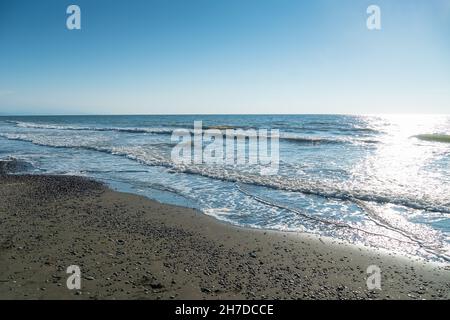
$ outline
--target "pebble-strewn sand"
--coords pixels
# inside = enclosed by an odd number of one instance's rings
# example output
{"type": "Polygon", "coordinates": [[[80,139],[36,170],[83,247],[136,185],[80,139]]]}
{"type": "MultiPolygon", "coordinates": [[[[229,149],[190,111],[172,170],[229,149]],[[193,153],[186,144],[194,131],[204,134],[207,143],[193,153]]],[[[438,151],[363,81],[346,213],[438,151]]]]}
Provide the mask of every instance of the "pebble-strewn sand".
{"type": "Polygon", "coordinates": [[[377,298],[450,299],[450,270],[435,265],[337,243],[330,240],[306,235],[243,229],[224,224],[191,209],[161,204],[139,196],[115,192],[95,182],[78,177],[58,176],[9,176],[0,174],[0,298],[5,299],[88,299],[140,298],[157,299],[259,299],[263,298],[300,299],[358,299],[377,298]],[[366,288],[366,268],[374,263],[382,269],[382,290],[370,292],[366,288]],[[80,265],[82,273],[82,289],[70,291],[66,286],[66,268],[70,265],[80,265]]]}

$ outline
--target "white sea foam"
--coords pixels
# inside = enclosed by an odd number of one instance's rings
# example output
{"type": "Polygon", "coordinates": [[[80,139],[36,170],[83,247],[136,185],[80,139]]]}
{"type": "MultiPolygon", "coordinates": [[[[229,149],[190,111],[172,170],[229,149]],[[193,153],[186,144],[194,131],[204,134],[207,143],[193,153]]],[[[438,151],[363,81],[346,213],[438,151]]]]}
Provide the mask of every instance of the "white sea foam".
{"type": "MultiPolygon", "coordinates": [[[[38,123],[18,121],[12,121],[17,127],[35,129],[58,130],[81,131],[108,131],[128,133],[140,133],[163,134],[170,134],[175,130],[181,128],[175,127],[140,127],[136,128],[120,127],[97,127],[57,125],[51,124],[38,123]]],[[[301,144],[310,144],[314,145],[323,144],[361,143],[378,143],[379,141],[373,139],[361,138],[343,137],[341,138],[328,136],[309,136],[296,133],[285,132],[281,132],[279,138],[283,140],[301,144]]],[[[209,128],[221,130],[224,136],[239,137],[241,130],[248,130],[237,127],[227,127],[220,126],[216,127],[209,127],[209,128]]],[[[186,128],[191,134],[193,134],[193,130],[189,128],[186,128]]],[[[247,136],[246,132],[243,136],[247,136]]]]}
{"type": "Polygon", "coordinates": [[[148,146],[112,146],[110,140],[87,136],[57,138],[53,136],[33,134],[0,134],[7,139],[27,141],[43,146],[71,148],[81,148],[123,156],[150,166],[163,166],[179,172],[195,174],[214,179],[257,185],[273,189],[304,193],[305,194],[348,201],[358,200],[399,205],[414,209],[450,214],[450,207],[448,201],[439,194],[425,194],[421,196],[416,194],[392,194],[388,192],[384,193],[383,190],[368,190],[359,185],[340,184],[335,182],[317,181],[295,177],[279,175],[273,176],[264,176],[250,170],[240,170],[235,166],[194,165],[176,164],[170,160],[170,156],[161,152],[160,148],[148,146]]]}

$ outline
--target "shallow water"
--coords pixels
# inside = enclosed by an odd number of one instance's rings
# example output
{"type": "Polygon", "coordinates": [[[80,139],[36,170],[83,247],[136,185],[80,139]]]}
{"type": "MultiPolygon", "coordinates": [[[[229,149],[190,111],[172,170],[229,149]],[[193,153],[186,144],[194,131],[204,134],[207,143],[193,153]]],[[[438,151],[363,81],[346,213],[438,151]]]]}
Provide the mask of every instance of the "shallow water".
{"type": "Polygon", "coordinates": [[[291,231],[304,231],[338,238],[349,242],[382,248],[435,260],[448,261],[450,254],[450,147],[447,138],[450,133],[450,116],[354,116],[332,115],[281,115],[193,116],[63,116],[41,117],[0,117],[0,158],[13,157],[33,163],[34,173],[50,173],[86,175],[106,182],[119,190],[138,193],[163,202],[194,207],[221,220],[242,226],[291,231]],[[179,165],[173,162],[170,155],[174,144],[171,140],[172,130],[182,128],[192,129],[194,121],[200,121],[207,128],[279,129],[280,133],[280,162],[278,175],[261,175],[257,167],[249,165],[226,166],[209,164],[179,165]]]}

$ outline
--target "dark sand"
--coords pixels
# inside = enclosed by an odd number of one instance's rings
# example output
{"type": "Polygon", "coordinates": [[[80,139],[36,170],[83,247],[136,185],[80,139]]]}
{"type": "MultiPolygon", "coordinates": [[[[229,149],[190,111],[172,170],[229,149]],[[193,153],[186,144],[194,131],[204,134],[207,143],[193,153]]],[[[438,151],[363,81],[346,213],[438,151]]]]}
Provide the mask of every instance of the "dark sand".
{"type": "Polygon", "coordinates": [[[0,174],[0,299],[203,299],[387,299],[450,299],[450,270],[434,264],[356,247],[304,234],[249,230],[227,225],[191,209],[161,204],[136,195],[115,192],[96,182],[77,177],[59,176],[17,176],[0,174]],[[366,267],[377,264],[382,270],[381,291],[369,291],[366,286],[366,267]],[[82,273],[82,290],[68,290],[66,286],[66,268],[70,265],[80,265],[82,273]]]}

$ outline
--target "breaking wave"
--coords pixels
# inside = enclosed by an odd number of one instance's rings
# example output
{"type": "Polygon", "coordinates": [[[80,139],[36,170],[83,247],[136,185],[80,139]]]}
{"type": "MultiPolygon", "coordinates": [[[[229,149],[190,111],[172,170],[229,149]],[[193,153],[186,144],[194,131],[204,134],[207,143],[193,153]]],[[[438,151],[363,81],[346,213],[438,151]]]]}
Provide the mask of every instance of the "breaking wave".
{"type": "Polygon", "coordinates": [[[78,148],[102,152],[125,157],[146,165],[166,167],[175,172],[199,175],[213,179],[260,186],[273,189],[295,192],[327,198],[355,202],[355,200],[398,205],[413,209],[450,214],[450,204],[441,198],[433,198],[428,195],[421,196],[406,194],[399,194],[393,195],[389,192],[377,191],[376,194],[370,191],[364,190],[357,186],[353,188],[336,183],[326,183],[319,181],[281,175],[272,176],[259,174],[259,171],[254,173],[238,171],[235,167],[203,165],[190,165],[177,164],[171,161],[169,156],[161,152],[160,148],[149,146],[110,146],[107,141],[93,139],[81,140],[74,139],[58,141],[46,136],[42,136],[22,134],[0,134],[0,136],[12,140],[19,140],[33,143],[37,145],[60,148],[78,148]]]}
{"type": "Polygon", "coordinates": [[[421,134],[414,136],[414,137],[420,140],[433,142],[450,143],[450,135],[442,134],[421,134]]]}
{"type": "Polygon", "coordinates": [[[83,131],[113,131],[131,133],[152,133],[167,134],[171,134],[175,128],[128,128],[106,127],[92,127],[72,126],[68,126],[45,124],[39,124],[30,122],[26,122],[14,121],[17,127],[37,129],[60,130],[83,131]]]}
{"type": "MultiPolygon", "coordinates": [[[[108,127],[96,127],[74,126],[70,126],[46,124],[42,124],[30,122],[12,121],[7,121],[14,124],[18,127],[34,129],[58,130],[79,131],[119,132],[128,133],[159,134],[170,135],[176,130],[186,130],[191,133],[194,133],[192,128],[183,129],[179,127],[167,127],[145,128],[108,127]]],[[[326,144],[364,143],[378,143],[379,141],[372,139],[341,137],[342,138],[332,137],[325,137],[305,136],[287,132],[281,132],[279,138],[284,141],[301,144],[309,144],[313,145],[326,144]]],[[[221,131],[224,136],[237,137],[247,136],[246,130],[257,130],[252,128],[239,128],[231,126],[208,126],[204,129],[216,129],[221,131]],[[231,134],[225,130],[237,130],[231,134]]]]}

